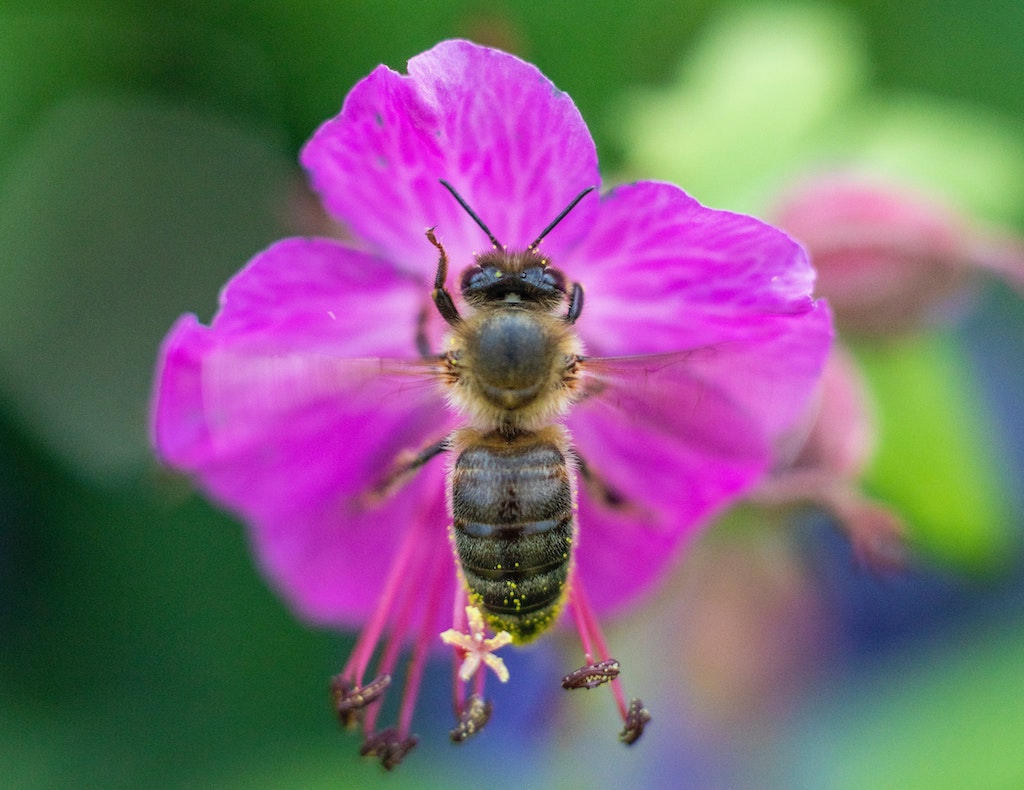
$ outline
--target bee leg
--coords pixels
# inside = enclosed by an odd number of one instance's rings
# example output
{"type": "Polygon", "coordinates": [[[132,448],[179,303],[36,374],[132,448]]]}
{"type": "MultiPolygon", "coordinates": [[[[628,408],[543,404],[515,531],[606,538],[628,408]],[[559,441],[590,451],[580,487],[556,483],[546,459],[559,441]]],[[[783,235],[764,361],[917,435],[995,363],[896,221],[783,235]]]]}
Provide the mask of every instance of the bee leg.
{"type": "Polygon", "coordinates": [[[420,312],[418,316],[415,338],[415,345],[418,352],[423,359],[428,360],[436,360],[444,356],[436,354],[431,350],[427,333],[428,311],[425,306],[420,312]]]}
{"type": "Polygon", "coordinates": [[[630,502],[624,495],[613,487],[599,475],[576,453],[576,467],[589,493],[599,502],[612,509],[625,509],[630,507],[630,502]]]}
{"type": "Polygon", "coordinates": [[[372,504],[380,501],[399,487],[420,468],[435,457],[448,450],[450,437],[446,436],[444,438],[425,446],[418,451],[403,451],[396,459],[394,464],[384,477],[375,484],[363,497],[367,504],[372,504]]]}
{"type": "Polygon", "coordinates": [[[565,317],[565,321],[570,324],[575,323],[582,311],[584,299],[584,294],[582,286],[578,283],[574,282],[571,289],[570,296],[570,302],[568,311],[565,317]]]}
{"type": "Polygon", "coordinates": [[[436,272],[434,285],[431,296],[440,314],[449,325],[454,325],[461,322],[461,317],[445,284],[448,266],[448,261],[446,252],[434,233],[434,228],[430,227],[426,232],[427,239],[439,252],[439,259],[436,272]]]}

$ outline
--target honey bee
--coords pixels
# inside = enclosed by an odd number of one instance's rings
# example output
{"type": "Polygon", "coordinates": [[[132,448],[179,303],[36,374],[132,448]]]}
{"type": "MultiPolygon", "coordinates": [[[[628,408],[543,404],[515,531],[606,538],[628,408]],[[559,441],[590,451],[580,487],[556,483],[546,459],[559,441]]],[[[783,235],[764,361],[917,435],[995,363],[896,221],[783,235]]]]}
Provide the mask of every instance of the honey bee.
{"type": "Polygon", "coordinates": [[[455,458],[448,475],[452,538],[469,598],[496,632],[507,631],[517,643],[529,641],[547,629],[557,616],[565,595],[576,528],[572,454],[565,428],[556,422],[577,396],[582,346],[573,326],[583,308],[583,288],[577,283],[567,284],[565,276],[537,250],[542,240],[593,188],[584,189],[523,251],[509,252],[450,185],[442,182],[489,238],[493,247],[463,273],[459,290],[471,313],[463,318],[446,288],[448,256],[431,228],[426,235],[440,253],[432,299],[449,328],[442,357],[451,400],[473,425],[457,429],[446,443],[455,458]]]}
{"type": "MultiPolygon", "coordinates": [[[[583,189],[524,249],[508,251],[451,185],[441,182],[490,240],[492,249],[477,255],[460,277],[461,312],[447,286],[449,259],[433,228],[425,232],[438,257],[430,305],[420,313],[413,342],[420,359],[346,358],[327,352],[276,352],[264,345],[210,350],[202,361],[203,419],[215,442],[222,438],[227,448],[258,442],[266,420],[286,420],[297,410],[321,403],[326,414],[338,403],[368,425],[365,436],[351,437],[344,463],[360,465],[352,480],[377,480],[366,489],[338,491],[342,517],[371,519],[375,506],[409,483],[420,469],[442,454],[448,458],[447,491],[450,536],[466,595],[495,632],[506,631],[517,644],[531,641],[552,626],[567,602],[577,538],[577,486],[585,489],[592,504],[616,512],[623,522],[657,524],[657,516],[646,511],[635,478],[624,489],[601,475],[601,460],[581,457],[564,422],[587,409],[613,409],[621,425],[636,426],[637,436],[671,437],[682,447],[698,443],[706,452],[737,459],[739,465],[759,454],[759,434],[745,429],[729,396],[709,386],[702,366],[716,357],[715,347],[627,357],[587,356],[575,327],[584,307],[583,285],[569,280],[540,249],[541,243],[594,187],[583,189]],[[383,403],[396,412],[398,403],[417,416],[402,435],[373,432],[383,403]],[[440,352],[431,349],[427,337],[427,309],[436,310],[447,326],[440,352]]],[[[622,447],[633,463],[646,464],[642,449],[622,447]]],[[[293,430],[319,429],[319,423],[299,424],[293,430]]]]}

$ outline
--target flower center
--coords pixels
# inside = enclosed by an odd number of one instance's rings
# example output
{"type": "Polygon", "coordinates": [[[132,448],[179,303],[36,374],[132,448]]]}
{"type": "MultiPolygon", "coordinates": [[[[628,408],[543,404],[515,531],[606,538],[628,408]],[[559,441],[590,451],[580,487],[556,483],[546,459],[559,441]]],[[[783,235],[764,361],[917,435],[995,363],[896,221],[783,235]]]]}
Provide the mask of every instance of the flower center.
{"type": "MultiPolygon", "coordinates": [[[[385,769],[393,770],[420,741],[411,731],[413,712],[428,652],[436,644],[435,613],[443,601],[447,573],[455,569],[424,551],[423,524],[415,524],[409,528],[390,570],[377,605],[343,670],[331,680],[331,694],[337,717],[347,729],[362,728],[365,738],[359,754],[377,758],[385,769]],[[377,730],[378,704],[389,688],[404,645],[411,643],[397,725],[377,730]],[[373,656],[380,654],[373,676],[368,672],[373,656]]],[[[452,647],[455,664],[453,701],[456,723],[449,736],[457,744],[477,734],[489,721],[493,708],[484,695],[487,667],[504,683],[509,681],[509,671],[496,651],[514,642],[512,635],[503,630],[489,636],[485,619],[478,607],[467,603],[467,591],[461,582],[456,586],[453,627],[439,634],[441,642],[452,647]]],[[[568,604],[580,636],[586,663],[561,679],[564,689],[594,688],[609,683],[625,726],[619,738],[628,745],[638,740],[651,716],[637,698],[626,704],[619,679],[620,663],[611,657],[580,580],[574,575],[569,586],[568,604]]]]}

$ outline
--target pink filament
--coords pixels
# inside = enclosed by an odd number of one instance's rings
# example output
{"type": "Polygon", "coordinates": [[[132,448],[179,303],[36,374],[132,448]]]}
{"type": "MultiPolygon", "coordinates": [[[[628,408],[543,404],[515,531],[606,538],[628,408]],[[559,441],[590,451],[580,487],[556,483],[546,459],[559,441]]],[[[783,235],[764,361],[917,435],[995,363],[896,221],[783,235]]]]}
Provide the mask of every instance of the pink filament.
{"type": "Polygon", "coordinates": [[[436,635],[433,632],[435,621],[433,614],[440,605],[443,594],[445,573],[448,569],[447,563],[441,562],[430,566],[427,582],[429,590],[426,607],[422,609],[423,615],[407,671],[405,687],[399,713],[399,723],[398,727],[399,737],[403,739],[409,735],[416,701],[425,666],[427,653],[436,635]]]}
{"type": "Polygon", "coordinates": [[[342,672],[344,677],[353,681],[357,686],[362,685],[367,667],[381,638],[396,596],[401,585],[407,582],[407,571],[414,554],[421,543],[420,523],[416,522],[405,535],[396,558],[390,569],[389,574],[373,615],[361,633],[353,650],[342,672]]]}
{"type": "MultiPolygon", "coordinates": [[[[597,619],[592,609],[578,573],[574,572],[570,589],[570,605],[585,655],[586,664],[593,663],[592,643],[596,645],[598,659],[602,662],[611,658],[604,637],[597,619]]],[[[628,710],[619,678],[614,678],[610,681],[614,698],[623,721],[627,720],[628,710]]]]}
{"type": "MultiPolygon", "coordinates": [[[[464,684],[459,675],[462,657],[457,649],[453,649],[452,682],[454,710],[457,716],[461,714],[466,698],[464,684]]],[[[465,609],[467,602],[467,596],[463,584],[456,584],[456,591],[453,597],[453,629],[459,632],[464,632],[468,630],[468,624],[465,609]]]]}
{"type": "MultiPolygon", "coordinates": [[[[392,619],[386,644],[378,665],[377,675],[392,675],[405,642],[404,636],[409,630],[415,605],[419,602],[417,593],[428,569],[421,552],[417,552],[409,572],[404,579],[404,583],[395,602],[397,611],[392,619]]],[[[364,730],[367,735],[373,733],[380,706],[374,706],[367,711],[364,720],[364,730]]],[[[426,621],[430,621],[430,609],[423,614],[426,621]]]]}

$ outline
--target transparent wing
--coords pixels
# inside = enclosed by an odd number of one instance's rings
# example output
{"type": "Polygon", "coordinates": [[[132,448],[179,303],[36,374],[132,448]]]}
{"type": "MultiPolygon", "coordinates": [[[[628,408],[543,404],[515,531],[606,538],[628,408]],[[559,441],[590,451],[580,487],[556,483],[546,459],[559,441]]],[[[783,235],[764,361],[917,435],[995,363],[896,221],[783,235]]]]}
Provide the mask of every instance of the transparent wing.
{"type": "MultiPolygon", "coordinates": [[[[376,358],[350,359],[307,353],[264,355],[230,349],[210,353],[204,361],[201,378],[204,417],[215,443],[229,446],[252,436],[265,436],[269,428],[277,425],[288,431],[293,420],[305,421],[312,413],[329,412],[372,421],[378,413],[393,414],[414,413],[433,405],[443,409],[436,381],[437,365],[426,361],[405,361],[376,358]]],[[[415,445],[416,439],[409,435],[405,439],[415,445]]],[[[380,444],[383,436],[373,443],[380,444]]]]}
{"type": "Polygon", "coordinates": [[[618,429],[658,437],[675,448],[698,447],[703,454],[727,458],[761,453],[766,447],[746,406],[720,383],[718,373],[732,352],[727,343],[670,353],[625,357],[590,358],[583,360],[583,397],[575,409],[573,422],[601,420],[606,431],[618,429]]]}
{"type": "Polygon", "coordinates": [[[581,464],[578,489],[579,527],[578,567],[586,582],[595,606],[604,609],[622,605],[660,577],[668,563],[678,556],[679,545],[713,513],[758,479],[771,462],[770,444],[764,430],[715,375],[728,351],[715,346],[674,353],[634,357],[585,359],[583,363],[583,396],[566,419],[581,464]]]}
{"type": "Polygon", "coordinates": [[[318,353],[277,351],[263,346],[219,345],[205,327],[188,320],[177,326],[165,346],[154,406],[154,439],[163,457],[173,465],[192,472],[235,464],[255,475],[262,467],[268,476],[286,471],[279,468],[288,448],[305,456],[294,458],[299,479],[317,475],[318,466],[332,467],[321,471],[325,477],[339,478],[343,490],[372,485],[385,475],[398,456],[443,437],[454,423],[438,381],[439,363],[428,360],[349,359],[318,353]]]}

